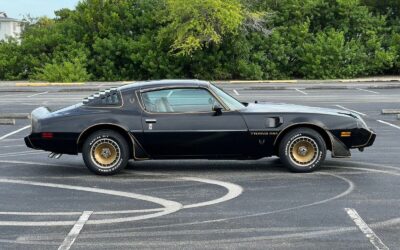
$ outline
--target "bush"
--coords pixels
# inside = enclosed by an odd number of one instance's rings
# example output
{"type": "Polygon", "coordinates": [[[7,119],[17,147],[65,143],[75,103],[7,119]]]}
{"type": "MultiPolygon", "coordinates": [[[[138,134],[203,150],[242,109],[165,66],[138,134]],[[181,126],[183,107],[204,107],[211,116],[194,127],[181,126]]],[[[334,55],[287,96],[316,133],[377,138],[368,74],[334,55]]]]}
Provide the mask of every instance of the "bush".
{"type": "Polygon", "coordinates": [[[53,82],[82,82],[86,81],[90,79],[90,75],[87,73],[86,69],[82,63],[77,60],[72,62],[68,61],[59,63],[55,62],[56,63],[46,63],[43,68],[39,68],[36,73],[32,77],[32,79],[53,82]]]}

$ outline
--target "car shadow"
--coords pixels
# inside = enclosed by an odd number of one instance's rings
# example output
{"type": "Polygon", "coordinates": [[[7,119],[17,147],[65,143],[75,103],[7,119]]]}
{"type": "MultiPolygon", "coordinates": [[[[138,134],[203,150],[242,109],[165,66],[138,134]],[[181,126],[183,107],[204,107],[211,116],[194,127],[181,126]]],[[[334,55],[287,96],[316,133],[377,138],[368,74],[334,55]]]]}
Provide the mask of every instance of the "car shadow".
{"type": "Polygon", "coordinates": [[[242,172],[246,171],[251,172],[258,171],[267,172],[265,171],[274,172],[288,172],[277,157],[272,159],[248,160],[175,160],[160,160],[136,161],[130,161],[126,169],[129,172],[133,171],[160,172],[158,171],[167,172],[191,172],[204,171],[208,172],[219,171],[235,171],[242,172]]]}

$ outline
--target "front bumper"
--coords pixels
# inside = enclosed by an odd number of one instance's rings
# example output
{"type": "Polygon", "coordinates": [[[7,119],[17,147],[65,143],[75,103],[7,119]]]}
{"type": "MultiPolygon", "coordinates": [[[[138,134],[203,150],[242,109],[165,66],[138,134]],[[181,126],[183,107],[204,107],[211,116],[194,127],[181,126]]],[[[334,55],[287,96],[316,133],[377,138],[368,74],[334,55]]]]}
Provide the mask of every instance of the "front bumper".
{"type": "Polygon", "coordinates": [[[372,130],[371,132],[371,135],[369,139],[365,145],[365,147],[367,147],[372,146],[375,141],[376,137],[376,132],[375,134],[372,130]]]}
{"type": "Polygon", "coordinates": [[[332,145],[332,158],[346,158],[351,156],[350,148],[351,150],[357,148],[361,150],[366,147],[372,146],[376,138],[375,132],[371,130],[363,128],[359,128],[352,130],[352,137],[340,137],[340,130],[334,132],[336,133],[329,133],[332,145]]]}
{"type": "Polygon", "coordinates": [[[363,148],[367,147],[372,146],[375,141],[376,137],[376,133],[373,131],[368,129],[362,128],[355,131],[355,138],[354,138],[352,143],[351,148],[363,148]]]}

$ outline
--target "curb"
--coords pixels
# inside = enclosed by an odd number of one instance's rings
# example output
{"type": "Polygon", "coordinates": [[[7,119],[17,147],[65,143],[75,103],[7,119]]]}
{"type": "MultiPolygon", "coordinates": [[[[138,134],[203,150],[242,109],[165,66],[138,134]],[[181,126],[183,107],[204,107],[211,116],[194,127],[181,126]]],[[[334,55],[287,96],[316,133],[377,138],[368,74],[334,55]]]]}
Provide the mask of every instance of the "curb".
{"type": "Polygon", "coordinates": [[[259,84],[268,83],[297,83],[300,81],[296,80],[234,80],[230,81],[214,81],[217,83],[229,83],[233,84],[250,83],[261,83],[259,84]]]}
{"type": "Polygon", "coordinates": [[[363,82],[367,83],[372,82],[400,82],[400,79],[345,79],[341,80],[338,80],[338,82],[347,83],[352,83],[363,82]]]}
{"type": "Polygon", "coordinates": [[[61,89],[56,92],[92,92],[99,91],[103,88],[100,87],[98,88],[69,88],[69,89],[67,88],[61,89]]]}
{"type": "Polygon", "coordinates": [[[15,119],[0,119],[0,125],[15,125],[15,119]]]}
{"type": "Polygon", "coordinates": [[[382,112],[380,113],[385,114],[399,114],[398,116],[400,116],[400,110],[400,109],[382,109],[382,112]]]}
{"type": "Polygon", "coordinates": [[[32,83],[15,83],[15,86],[18,87],[41,87],[58,86],[81,86],[86,84],[84,83],[50,83],[38,82],[34,82],[32,83]]]}
{"type": "Polygon", "coordinates": [[[30,118],[30,114],[28,113],[0,113],[0,120],[3,119],[28,119],[30,118]]]}

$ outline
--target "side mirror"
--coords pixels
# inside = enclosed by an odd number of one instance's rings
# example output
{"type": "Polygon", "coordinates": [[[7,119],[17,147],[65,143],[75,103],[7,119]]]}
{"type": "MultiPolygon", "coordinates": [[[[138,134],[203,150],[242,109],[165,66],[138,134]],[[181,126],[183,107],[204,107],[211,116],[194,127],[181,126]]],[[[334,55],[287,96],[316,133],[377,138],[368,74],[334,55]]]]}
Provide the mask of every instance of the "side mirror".
{"type": "Polygon", "coordinates": [[[224,109],[217,103],[212,106],[212,111],[214,111],[216,116],[222,115],[222,110],[224,109]]]}

